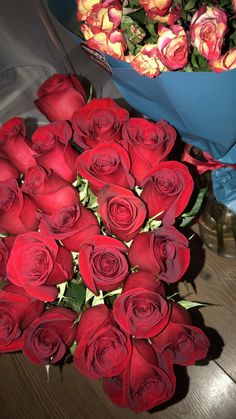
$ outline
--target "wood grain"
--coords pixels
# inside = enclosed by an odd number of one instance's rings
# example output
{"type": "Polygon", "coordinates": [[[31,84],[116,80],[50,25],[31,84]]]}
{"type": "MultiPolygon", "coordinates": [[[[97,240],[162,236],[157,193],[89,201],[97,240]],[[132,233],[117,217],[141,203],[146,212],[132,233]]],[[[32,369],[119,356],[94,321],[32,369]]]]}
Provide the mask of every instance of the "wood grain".
{"type": "MultiPolygon", "coordinates": [[[[173,399],[166,405],[153,412],[139,414],[139,418],[172,419],[236,419],[236,359],[235,355],[236,341],[235,325],[236,321],[236,260],[226,259],[217,256],[208,249],[203,250],[201,246],[196,250],[200,243],[196,235],[191,244],[193,248],[191,265],[185,277],[190,284],[190,293],[186,298],[197,301],[202,301],[213,304],[196,310],[191,308],[191,313],[194,319],[194,324],[204,327],[211,341],[212,347],[207,360],[187,369],[180,367],[176,368],[177,382],[177,391],[173,399]]],[[[61,371],[59,367],[50,367],[50,379],[48,383],[45,367],[38,367],[29,363],[20,352],[15,354],[3,354],[0,358],[0,389],[1,419],[92,419],[96,418],[109,419],[130,419],[138,417],[128,409],[122,409],[112,404],[103,392],[101,382],[89,380],[83,377],[77,372],[72,364],[65,365],[61,371]]],[[[180,284],[181,295],[186,295],[187,291],[185,286],[180,284]]]]}

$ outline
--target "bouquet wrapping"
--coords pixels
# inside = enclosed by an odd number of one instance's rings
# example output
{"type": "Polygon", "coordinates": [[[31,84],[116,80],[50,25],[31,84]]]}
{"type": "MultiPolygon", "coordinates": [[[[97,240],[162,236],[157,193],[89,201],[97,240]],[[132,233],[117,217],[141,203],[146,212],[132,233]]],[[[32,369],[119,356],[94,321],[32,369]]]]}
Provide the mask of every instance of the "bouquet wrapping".
{"type": "MultiPolygon", "coordinates": [[[[236,163],[236,124],[235,111],[236,85],[236,69],[222,72],[205,71],[191,72],[178,70],[164,72],[152,79],[140,74],[128,63],[86,46],[78,31],[77,10],[77,0],[63,1],[48,0],[49,8],[56,17],[69,31],[76,42],[80,44],[94,61],[109,71],[115,84],[128,103],[142,114],[154,120],[165,119],[175,126],[184,141],[209,153],[218,161],[230,164],[236,163]]],[[[212,177],[214,191],[218,200],[236,211],[234,198],[230,199],[228,197],[232,196],[232,190],[227,181],[229,177],[234,183],[235,175],[235,170],[229,167],[226,172],[218,168],[212,177]]]]}

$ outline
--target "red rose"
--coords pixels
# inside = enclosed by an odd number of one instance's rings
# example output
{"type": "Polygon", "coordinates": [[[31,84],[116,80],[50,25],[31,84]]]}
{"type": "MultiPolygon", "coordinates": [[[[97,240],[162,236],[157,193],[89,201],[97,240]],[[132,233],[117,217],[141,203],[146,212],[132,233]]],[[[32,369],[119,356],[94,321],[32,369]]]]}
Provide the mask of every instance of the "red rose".
{"type": "Polygon", "coordinates": [[[78,110],[85,105],[86,99],[85,92],[81,84],[75,76],[68,74],[54,74],[44,82],[38,90],[37,94],[38,98],[34,103],[39,110],[47,117],[49,121],[64,120],[71,120],[73,113],[78,110]]]}
{"type": "Polygon", "coordinates": [[[39,221],[37,218],[37,207],[31,198],[26,195],[22,193],[22,189],[18,185],[16,180],[11,179],[9,180],[0,182],[0,229],[1,233],[14,234],[12,235],[19,234],[29,231],[36,230],[38,229],[39,221]]]}
{"type": "Polygon", "coordinates": [[[105,379],[103,383],[104,390],[112,402],[122,407],[128,407],[137,413],[149,410],[171,399],[175,390],[175,378],[172,365],[169,358],[161,354],[155,353],[151,345],[146,340],[141,340],[133,339],[133,347],[132,356],[130,362],[124,371],[117,377],[105,379]]]}
{"type": "Polygon", "coordinates": [[[78,202],[77,205],[62,208],[54,211],[51,215],[41,214],[40,230],[42,233],[50,236],[57,240],[60,240],[67,249],[75,252],[79,252],[84,242],[92,240],[94,236],[100,233],[99,225],[95,216],[90,210],[86,208],[78,202]]]}
{"type": "Polygon", "coordinates": [[[148,338],[161,332],[166,326],[169,320],[170,314],[170,304],[163,296],[163,286],[156,280],[154,276],[147,272],[142,271],[131,274],[127,279],[122,294],[117,297],[114,303],[113,310],[115,319],[122,329],[136,338],[148,338]],[[132,281],[131,285],[128,281],[132,281]]]}
{"type": "Polygon", "coordinates": [[[44,303],[30,299],[22,288],[17,287],[11,284],[7,284],[4,288],[0,290],[0,352],[14,352],[22,349],[23,345],[23,340],[22,335],[24,330],[29,326],[31,322],[41,314],[44,309],[44,303]]]}
{"type": "Polygon", "coordinates": [[[63,247],[57,244],[55,240],[38,232],[31,232],[16,236],[7,265],[7,277],[12,283],[25,289],[28,295],[43,301],[54,301],[57,296],[58,292],[56,285],[71,279],[73,274],[73,265],[71,253],[63,247]]]}
{"type": "Polygon", "coordinates": [[[37,165],[34,156],[33,158],[34,152],[29,146],[26,139],[26,129],[25,124],[23,118],[16,117],[8,120],[0,129],[0,153],[8,158],[12,163],[20,172],[25,173],[28,168],[37,165]]]}
{"type": "Polygon", "coordinates": [[[75,167],[75,161],[78,156],[78,152],[75,151],[69,143],[69,141],[72,136],[72,131],[69,124],[64,121],[57,121],[57,122],[39,127],[34,133],[32,137],[32,147],[36,154],[36,159],[38,164],[48,170],[52,169],[57,175],[69,182],[75,182],[77,174],[75,167]]]}
{"type": "Polygon", "coordinates": [[[135,236],[142,226],[146,217],[146,208],[143,202],[133,194],[131,190],[115,185],[104,186],[99,192],[98,197],[98,210],[104,224],[108,232],[117,236],[117,238],[123,241],[130,241],[135,236]]]}
{"type": "Polygon", "coordinates": [[[0,157],[0,181],[3,181],[11,179],[19,179],[20,177],[20,173],[18,169],[11,163],[11,161],[2,157],[0,157]]]}
{"type": "Polygon", "coordinates": [[[59,307],[55,307],[44,312],[41,316],[34,320],[31,324],[25,331],[23,337],[23,353],[32,363],[40,365],[46,365],[55,364],[63,358],[67,351],[73,343],[75,338],[76,328],[74,323],[78,315],[77,313],[65,308],[59,307]]]}
{"type": "Polygon", "coordinates": [[[188,241],[183,234],[182,234],[175,228],[171,226],[164,226],[152,232],[138,234],[133,241],[128,254],[131,266],[137,266],[139,270],[144,270],[158,276],[159,279],[168,283],[173,283],[178,281],[184,274],[189,266],[190,258],[190,250],[188,246],[188,241]]]}
{"type": "Polygon", "coordinates": [[[92,241],[84,244],[79,254],[79,269],[85,284],[94,294],[97,294],[99,290],[111,291],[116,289],[125,279],[129,272],[129,265],[126,257],[127,249],[125,245],[116,239],[106,236],[100,236],[102,235],[93,237],[92,241]]]}
{"type": "Polygon", "coordinates": [[[89,149],[102,142],[113,141],[119,142],[121,139],[121,129],[124,122],[129,118],[129,114],[125,109],[120,107],[110,98],[102,98],[100,99],[93,99],[79,111],[75,113],[72,119],[72,124],[74,131],[74,141],[84,149],[89,149]]]}
{"type": "Polygon", "coordinates": [[[0,239],[0,280],[6,280],[6,265],[9,258],[11,249],[13,245],[15,238],[14,236],[9,236],[11,237],[8,237],[0,239]]]}
{"type": "Polygon", "coordinates": [[[74,365],[80,372],[90,378],[111,377],[120,374],[127,365],[129,361],[131,353],[131,345],[130,338],[121,330],[114,320],[112,312],[108,307],[103,304],[101,304],[86,310],[82,315],[77,327],[76,340],[78,345],[74,354],[74,365]]]}
{"type": "Polygon", "coordinates": [[[36,166],[31,168],[26,172],[25,177],[24,183],[22,187],[23,191],[32,197],[37,204],[39,208],[49,214],[66,206],[71,206],[77,204],[79,200],[79,195],[75,188],[68,182],[55,174],[52,170],[48,171],[40,166],[36,166]]]}
{"type": "Polygon", "coordinates": [[[177,303],[172,303],[172,311],[169,324],[167,326],[159,335],[152,338],[151,340],[153,348],[158,352],[167,353],[171,358],[173,363],[181,365],[192,365],[197,361],[205,358],[207,354],[210,344],[209,340],[201,329],[192,325],[191,317],[187,311],[177,303]]]}
{"type": "Polygon", "coordinates": [[[135,185],[135,181],[133,177],[130,173],[130,161],[129,156],[123,147],[115,143],[105,142],[96,146],[90,150],[84,151],[77,159],[76,164],[77,172],[89,181],[89,186],[95,195],[102,187],[108,184],[114,184],[133,189],[135,185]]]}
{"type": "Polygon", "coordinates": [[[138,185],[142,181],[150,170],[155,167],[160,161],[165,159],[174,145],[177,136],[175,129],[164,120],[159,121],[155,123],[142,118],[130,118],[124,125],[122,131],[122,136],[131,160],[131,170],[138,185]]]}
{"type": "Polygon", "coordinates": [[[160,162],[155,168],[151,170],[142,183],[143,191],[141,197],[148,207],[149,217],[153,217],[159,213],[158,219],[163,221],[163,223],[172,224],[175,222],[175,218],[179,216],[183,211],[188,203],[193,190],[194,185],[193,180],[187,167],[181,163],[176,161],[160,162]]]}

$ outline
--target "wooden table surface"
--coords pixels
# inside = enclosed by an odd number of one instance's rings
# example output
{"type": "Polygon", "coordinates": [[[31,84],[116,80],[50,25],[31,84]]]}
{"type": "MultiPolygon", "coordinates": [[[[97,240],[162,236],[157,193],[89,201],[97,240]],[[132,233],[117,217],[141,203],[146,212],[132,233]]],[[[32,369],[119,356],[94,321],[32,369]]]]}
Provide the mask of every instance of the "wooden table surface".
{"type": "MultiPolygon", "coordinates": [[[[177,380],[177,391],[173,399],[165,406],[151,413],[141,413],[137,416],[144,419],[150,418],[169,419],[177,418],[182,419],[236,419],[236,313],[236,259],[230,259],[219,257],[209,250],[202,248],[197,235],[192,240],[192,254],[191,265],[185,278],[192,283],[187,299],[210,303],[212,305],[190,310],[196,325],[203,326],[211,342],[211,350],[207,360],[196,365],[186,368],[180,367],[176,368],[177,380]]],[[[48,383],[45,368],[31,365],[20,353],[14,354],[3,354],[0,358],[0,393],[1,419],[44,419],[48,418],[57,419],[67,418],[76,419],[122,419],[130,419],[138,417],[128,409],[118,408],[110,402],[103,392],[100,382],[89,380],[83,377],[74,369],[73,364],[67,364],[61,371],[59,367],[50,367],[50,379],[48,383]]],[[[180,284],[181,295],[186,295],[186,288],[180,284]]]]}

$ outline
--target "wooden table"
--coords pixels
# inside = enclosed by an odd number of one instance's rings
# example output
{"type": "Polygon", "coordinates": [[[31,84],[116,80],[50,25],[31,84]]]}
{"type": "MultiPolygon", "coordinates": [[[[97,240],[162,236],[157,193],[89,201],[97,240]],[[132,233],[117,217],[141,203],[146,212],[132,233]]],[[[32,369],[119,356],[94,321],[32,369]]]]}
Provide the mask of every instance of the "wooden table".
{"type": "MultiPolygon", "coordinates": [[[[228,259],[219,257],[207,249],[200,249],[198,235],[192,239],[193,252],[190,267],[186,278],[191,281],[196,291],[190,286],[190,294],[187,299],[206,302],[213,305],[190,310],[196,325],[205,325],[205,330],[211,341],[212,346],[207,360],[186,369],[182,367],[177,368],[177,391],[173,400],[152,414],[146,413],[139,414],[139,418],[180,419],[236,419],[236,413],[236,329],[236,259],[228,259]]],[[[121,409],[112,404],[103,392],[100,382],[88,380],[80,375],[74,368],[72,364],[67,364],[61,371],[59,367],[51,367],[50,372],[50,379],[48,384],[45,368],[32,365],[19,353],[13,354],[5,354],[0,357],[0,393],[1,419],[62,419],[66,418],[75,419],[130,419],[138,417],[127,409],[121,409]]],[[[180,287],[182,295],[186,294],[186,289],[182,283],[180,287]]]]}

